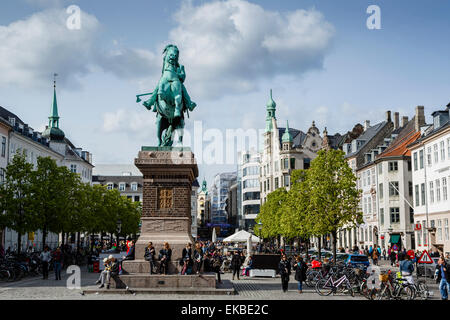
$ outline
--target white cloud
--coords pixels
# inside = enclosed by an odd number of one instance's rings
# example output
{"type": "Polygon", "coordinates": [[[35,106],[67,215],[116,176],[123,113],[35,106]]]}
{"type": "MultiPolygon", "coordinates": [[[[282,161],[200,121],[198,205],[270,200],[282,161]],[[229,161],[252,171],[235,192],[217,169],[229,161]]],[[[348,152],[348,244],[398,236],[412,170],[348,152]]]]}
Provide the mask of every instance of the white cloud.
{"type": "Polygon", "coordinates": [[[137,135],[140,138],[156,137],[155,117],[153,115],[149,115],[149,111],[144,109],[140,111],[132,110],[119,109],[112,112],[107,112],[103,114],[103,120],[102,131],[106,133],[116,133],[118,132],[128,134],[136,138],[137,135]]]}
{"type": "Polygon", "coordinates": [[[0,85],[19,85],[25,87],[39,87],[43,85],[48,86],[48,82],[42,83],[50,78],[54,72],[59,73],[62,84],[70,81],[72,86],[77,84],[76,77],[88,73],[94,52],[94,43],[99,30],[99,23],[95,17],[84,12],[81,13],[82,25],[81,30],[69,30],[66,26],[67,14],[64,9],[49,9],[34,14],[26,19],[16,21],[6,26],[0,26],[0,74],[0,85]]]}
{"type": "Polygon", "coordinates": [[[190,2],[184,3],[174,17],[179,26],[170,31],[169,40],[180,47],[180,61],[185,64],[188,79],[187,84],[197,95],[209,97],[221,96],[231,92],[236,93],[249,92],[257,87],[260,80],[287,74],[298,76],[309,70],[321,67],[324,56],[329,48],[334,32],[333,26],[325,20],[321,13],[315,10],[299,10],[289,13],[282,13],[265,10],[260,6],[241,0],[231,0],[227,1],[218,1],[194,7],[190,2]]]}

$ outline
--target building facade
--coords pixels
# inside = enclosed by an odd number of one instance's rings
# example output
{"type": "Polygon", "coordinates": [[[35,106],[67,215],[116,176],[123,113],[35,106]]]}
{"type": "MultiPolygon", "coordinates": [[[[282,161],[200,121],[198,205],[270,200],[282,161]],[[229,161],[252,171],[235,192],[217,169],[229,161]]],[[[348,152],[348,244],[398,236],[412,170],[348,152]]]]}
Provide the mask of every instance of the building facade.
{"type": "Polygon", "coordinates": [[[214,183],[210,191],[211,197],[211,220],[210,227],[220,227],[223,234],[228,233],[231,226],[228,222],[228,215],[226,209],[227,202],[229,191],[231,186],[236,183],[237,177],[236,172],[230,172],[226,173],[221,173],[217,174],[214,178],[214,183]]]}
{"type": "Polygon", "coordinates": [[[264,135],[264,146],[260,158],[260,191],[261,205],[266,202],[268,194],[281,187],[290,188],[290,175],[292,170],[309,168],[310,163],[316,156],[322,145],[322,139],[316,126],[314,121],[306,134],[300,130],[289,128],[288,122],[285,128],[278,127],[276,117],[276,104],[273,100],[271,91],[269,100],[266,106],[266,127],[264,135]]]}
{"type": "Polygon", "coordinates": [[[261,192],[260,185],[260,155],[255,152],[244,152],[239,155],[238,170],[240,192],[239,193],[240,200],[239,211],[239,228],[246,230],[253,229],[255,224],[255,220],[260,211],[261,192]]]}
{"type": "Polygon", "coordinates": [[[413,188],[414,222],[414,229],[418,250],[437,250],[442,254],[450,254],[450,236],[449,231],[450,209],[450,192],[449,188],[450,178],[450,121],[449,123],[450,103],[445,110],[436,111],[432,113],[433,121],[432,125],[421,128],[421,137],[409,146],[413,159],[413,172],[412,176],[413,188]]]}

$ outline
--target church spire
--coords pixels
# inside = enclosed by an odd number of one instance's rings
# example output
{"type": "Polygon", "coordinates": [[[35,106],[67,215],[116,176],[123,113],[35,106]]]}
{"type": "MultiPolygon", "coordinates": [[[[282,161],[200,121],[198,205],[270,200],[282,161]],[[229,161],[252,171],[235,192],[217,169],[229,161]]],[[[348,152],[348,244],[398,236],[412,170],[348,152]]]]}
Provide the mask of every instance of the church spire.
{"type": "Polygon", "coordinates": [[[49,121],[49,124],[46,129],[42,134],[42,136],[48,139],[53,140],[59,140],[59,141],[63,140],[65,136],[64,132],[60,129],[59,128],[59,119],[57,102],[56,91],[56,78],[57,74],[55,72],[54,77],[54,91],[52,107],[52,112],[50,116],[48,117],[49,121]]]}
{"type": "Polygon", "coordinates": [[[272,89],[270,89],[270,98],[267,104],[266,105],[266,111],[267,109],[266,116],[266,132],[271,132],[273,128],[272,127],[272,119],[275,119],[276,121],[275,114],[276,108],[276,104],[273,99],[272,96],[272,89]]]}

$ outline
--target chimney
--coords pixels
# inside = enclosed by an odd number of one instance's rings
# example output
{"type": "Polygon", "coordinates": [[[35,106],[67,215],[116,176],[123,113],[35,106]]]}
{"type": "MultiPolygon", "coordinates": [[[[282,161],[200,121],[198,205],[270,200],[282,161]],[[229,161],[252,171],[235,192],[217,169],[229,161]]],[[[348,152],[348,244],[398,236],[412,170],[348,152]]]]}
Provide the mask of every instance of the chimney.
{"type": "Polygon", "coordinates": [[[370,129],[370,120],[365,120],[364,123],[364,131],[366,131],[369,127],[370,129]]]}
{"type": "Polygon", "coordinates": [[[386,120],[387,122],[391,122],[391,111],[386,111],[386,120]]]}
{"type": "Polygon", "coordinates": [[[417,106],[415,112],[415,131],[418,132],[420,131],[420,127],[424,125],[425,124],[424,107],[425,106],[417,106]]]}
{"type": "Polygon", "coordinates": [[[407,116],[403,116],[402,119],[402,127],[405,127],[407,125],[408,121],[408,117],[407,116]]]}
{"type": "Polygon", "coordinates": [[[394,130],[398,129],[399,127],[399,112],[394,112],[394,130]]]}

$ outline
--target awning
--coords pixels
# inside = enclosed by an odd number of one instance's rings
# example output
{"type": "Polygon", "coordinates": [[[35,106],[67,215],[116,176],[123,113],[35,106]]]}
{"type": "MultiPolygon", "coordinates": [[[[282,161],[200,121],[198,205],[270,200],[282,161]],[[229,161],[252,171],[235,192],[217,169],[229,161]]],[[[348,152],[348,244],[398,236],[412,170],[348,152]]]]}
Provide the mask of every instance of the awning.
{"type": "Polygon", "coordinates": [[[391,235],[390,238],[389,243],[395,244],[399,243],[400,237],[400,235],[391,235]]]}

